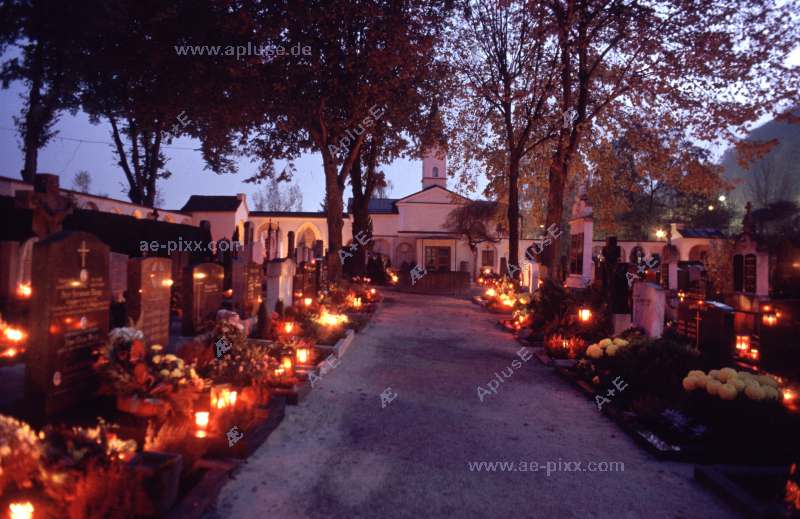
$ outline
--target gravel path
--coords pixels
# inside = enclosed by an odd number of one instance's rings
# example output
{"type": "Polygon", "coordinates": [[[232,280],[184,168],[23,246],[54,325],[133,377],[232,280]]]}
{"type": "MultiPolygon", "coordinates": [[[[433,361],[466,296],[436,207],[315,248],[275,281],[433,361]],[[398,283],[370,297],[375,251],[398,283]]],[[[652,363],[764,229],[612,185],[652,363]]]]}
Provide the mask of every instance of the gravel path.
{"type": "Polygon", "coordinates": [[[525,363],[517,355],[520,345],[494,325],[495,318],[466,300],[388,292],[382,309],[366,330],[359,334],[339,366],[326,375],[300,407],[288,407],[286,419],[221,492],[216,509],[208,518],[426,518],[430,517],[477,518],[544,518],[629,517],[633,518],[732,517],[734,512],[692,480],[692,465],[657,461],[637,446],[584,397],[533,357],[525,363]],[[469,471],[469,461],[538,462],[537,472],[488,472],[469,471]],[[624,472],[579,472],[571,462],[610,462],[624,462],[624,472]],[[510,377],[480,402],[477,386],[485,387],[504,370],[510,377]],[[388,387],[398,396],[382,409],[380,394],[388,387]],[[571,468],[547,474],[543,465],[550,461],[552,468],[571,468]]]}

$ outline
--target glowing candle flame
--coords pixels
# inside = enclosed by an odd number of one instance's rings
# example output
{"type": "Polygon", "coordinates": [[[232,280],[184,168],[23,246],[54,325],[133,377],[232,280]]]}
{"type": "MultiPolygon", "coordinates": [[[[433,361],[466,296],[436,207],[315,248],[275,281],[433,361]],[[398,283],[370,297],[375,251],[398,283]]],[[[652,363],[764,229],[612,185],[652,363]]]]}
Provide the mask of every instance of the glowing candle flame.
{"type": "Polygon", "coordinates": [[[199,411],[195,413],[195,422],[198,427],[204,428],[208,426],[210,413],[206,411],[199,411]]]}
{"type": "Polygon", "coordinates": [[[284,328],[284,332],[288,334],[293,332],[294,328],[294,323],[292,322],[285,322],[283,328],[284,328]]]}
{"type": "Polygon", "coordinates": [[[10,519],[33,519],[34,505],[30,502],[26,502],[24,503],[11,503],[9,506],[10,515],[10,519]]]}
{"type": "Polygon", "coordinates": [[[175,282],[171,279],[167,278],[167,279],[162,280],[162,286],[167,287],[171,287],[174,283],[175,282]]]}
{"type": "Polygon", "coordinates": [[[591,320],[592,318],[592,313],[590,309],[588,308],[582,308],[578,310],[578,314],[579,320],[583,322],[587,322],[591,320]]]}
{"type": "Polygon", "coordinates": [[[296,352],[297,362],[300,364],[305,364],[308,362],[309,356],[309,350],[306,348],[298,348],[296,352]]]}
{"type": "Polygon", "coordinates": [[[20,283],[17,288],[17,296],[24,299],[30,298],[32,294],[32,289],[30,283],[25,283],[27,284],[20,283]]]}
{"type": "Polygon", "coordinates": [[[494,297],[498,294],[497,293],[495,289],[490,287],[486,290],[485,295],[489,297],[494,297]]]}
{"type": "Polygon", "coordinates": [[[14,328],[8,327],[3,331],[5,338],[13,342],[21,342],[25,338],[25,334],[22,330],[14,328]]]}
{"type": "Polygon", "coordinates": [[[307,307],[311,306],[313,300],[311,297],[307,297],[302,301],[304,301],[304,305],[307,307]]]}

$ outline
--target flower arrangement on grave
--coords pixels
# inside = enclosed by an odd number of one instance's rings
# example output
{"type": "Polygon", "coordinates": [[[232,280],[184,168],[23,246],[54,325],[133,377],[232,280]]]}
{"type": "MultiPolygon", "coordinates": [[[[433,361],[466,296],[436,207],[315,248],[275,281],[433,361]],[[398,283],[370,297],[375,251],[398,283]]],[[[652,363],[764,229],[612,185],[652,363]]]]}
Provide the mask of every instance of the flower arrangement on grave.
{"type": "Polygon", "coordinates": [[[191,413],[192,403],[205,384],[192,365],[187,365],[184,360],[172,354],[164,354],[162,345],[145,346],[143,332],[134,328],[117,328],[109,332],[108,341],[101,349],[95,368],[103,379],[103,393],[117,395],[119,404],[126,411],[150,415],[163,415],[169,412],[180,415],[191,413]],[[143,401],[134,406],[132,400],[137,399],[143,401]]]}
{"type": "Polygon", "coordinates": [[[204,379],[209,379],[215,384],[227,384],[244,389],[245,387],[262,384],[267,378],[269,369],[267,361],[268,349],[264,346],[248,342],[241,328],[227,321],[218,321],[216,326],[210,335],[213,342],[211,346],[212,350],[215,343],[221,340],[226,344],[225,351],[219,356],[213,356],[209,361],[202,365],[198,364],[197,371],[204,379]]]}
{"type": "MultiPolygon", "coordinates": [[[[666,335],[657,339],[652,339],[640,334],[634,329],[624,333],[618,338],[628,342],[624,345],[615,340],[603,347],[598,346],[604,354],[596,359],[591,357],[587,348],[587,362],[596,368],[594,374],[604,381],[609,377],[620,376],[633,387],[637,388],[635,393],[641,397],[648,395],[666,402],[674,402],[681,399],[680,381],[688,370],[699,368],[701,361],[700,353],[689,344],[685,339],[666,335]],[[608,354],[611,347],[613,355],[608,354]]],[[[596,356],[596,348],[592,350],[596,356]]]]}
{"type": "Polygon", "coordinates": [[[704,390],[707,394],[718,397],[723,400],[733,400],[741,396],[755,402],[768,401],[782,402],[784,398],[784,388],[778,379],[769,375],[758,375],[745,371],[738,371],[729,367],[711,370],[707,373],[700,370],[691,370],[682,381],[682,387],[687,391],[704,390]]]}
{"type": "Polygon", "coordinates": [[[41,437],[26,423],[9,416],[0,415],[0,496],[14,487],[18,489],[30,488],[38,473],[39,463],[42,453],[41,437]]]}
{"type": "Polygon", "coordinates": [[[117,438],[109,424],[101,421],[94,428],[72,427],[46,427],[41,435],[42,450],[39,479],[47,496],[64,507],[68,518],[104,517],[112,510],[130,511],[132,500],[130,477],[127,464],[136,452],[136,442],[132,440],[125,441],[117,438]]]}
{"type": "Polygon", "coordinates": [[[630,342],[621,338],[611,338],[609,337],[588,346],[585,353],[587,357],[592,359],[597,360],[603,357],[615,357],[618,351],[629,346],[630,342]]]}

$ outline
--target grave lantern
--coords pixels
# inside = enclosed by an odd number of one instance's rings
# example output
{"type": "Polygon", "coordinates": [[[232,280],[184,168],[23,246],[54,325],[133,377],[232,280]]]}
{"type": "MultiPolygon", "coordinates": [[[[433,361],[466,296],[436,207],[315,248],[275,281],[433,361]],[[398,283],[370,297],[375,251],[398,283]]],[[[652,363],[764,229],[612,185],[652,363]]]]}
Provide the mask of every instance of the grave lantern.
{"type": "Polygon", "coordinates": [[[306,297],[303,301],[305,306],[308,307],[309,307],[312,305],[313,301],[314,300],[310,297],[306,297]]]}
{"type": "Polygon", "coordinates": [[[298,347],[296,350],[296,357],[298,365],[304,365],[308,363],[310,358],[310,352],[309,348],[305,347],[298,347]]]}
{"type": "Polygon", "coordinates": [[[774,313],[764,313],[762,316],[762,323],[767,326],[772,326],[776,325],[778,320],[778,316],[774,313]]]}
{"type": "Polygon", "coordinates": [[[205,438],[207,435],[207,430],[209,423],[209,419],[210,413],[207,411],[199,411],[195,413],[195,423],[196,427],[195,436],[198,438],[205,438]]]}
{"type": "Polygon", "coordinates": [[[578,317],[580,321],[585,323],[591,321],[592,317],[592,313],[590,309],[586,307],[583,307],[578,309],[578,317]]]}
{"type": "Polygon", "coordinates": [[[293,366],[294,362],[292,356],[289,354],[285,354],[281,356],[281,367],[284,372],[285,373],[290,376],[292,375],[293,366]]]}
{"type": "Polygon", "coordinates": [[[232,390],[226,385],[211,387],[210,404],[212,409],[221,409],[229,407],[235,407],[238,395],[238,391],[232,390]]]}
{"type": "Polygon", "coordinates": [[[9,506],[9,515],[10,519],[33,519],[33,514],[35,509],[33,504],[29,501],[22,503],[11,503],[9,506]]]}
{"type": "Polygon", "coordinates": [[[294,332],[295,328],[295,323],[292,321],[287,321],[282,324],[282,329],[283,333],[287,334],[291,334],[294,332]]]}
{"type": "Polygon", "coordinates": [[[793,406],[795,401],[797,398],[797,394],[793,389],[785,388],[782,393],[783,399],[783,403],[788,407],[793,406]]]}

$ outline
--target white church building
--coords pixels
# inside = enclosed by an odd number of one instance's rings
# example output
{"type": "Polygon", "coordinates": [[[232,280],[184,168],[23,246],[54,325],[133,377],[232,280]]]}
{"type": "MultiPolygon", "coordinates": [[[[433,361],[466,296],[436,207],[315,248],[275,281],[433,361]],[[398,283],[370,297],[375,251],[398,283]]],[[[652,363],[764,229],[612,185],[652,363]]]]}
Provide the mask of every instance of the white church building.
{"type": "MultiPolygon", "coordinates": [[[[413,263],[424,265],[430,269],[474,272],[472,267],[500,270],[501,258],[508,258],[508,239],[480,244],[477,254],[473,254],[463,236],[454,233],[445,226],[449,214],[460,205],[470,200],[447,188],[446,157],[442,154],[429,153],[422,159],[421,190],[400,198],[373,198],[369,204],[369,214],[373,224],[372,251],[386,256],[395,267],[413,263]]],[[[320,239],[326,251],[329,243],[325,214],[321,212],[294,212],[250,211],[245,194],[233,196],[211,196],[193,195],[181,210],[182,214],[190,214],[196,225],[203,220],[211,221],[213,239],[230,238],[238,227],[240,237],[244,235],[245,222],[252,223],[257,241],[264,241],[271,226],[278,234],[278,257],[286,257],[292,253],[288,250],[290,242],[294,244],[297,261],[309,260],[315,242],[320,239]]],[[[352,215],[345,213],[343,242],[348,245],[352,240],[352,215]]],[[[531,243],[531,239],[520,244],[521,254],[531,243]]]]}

